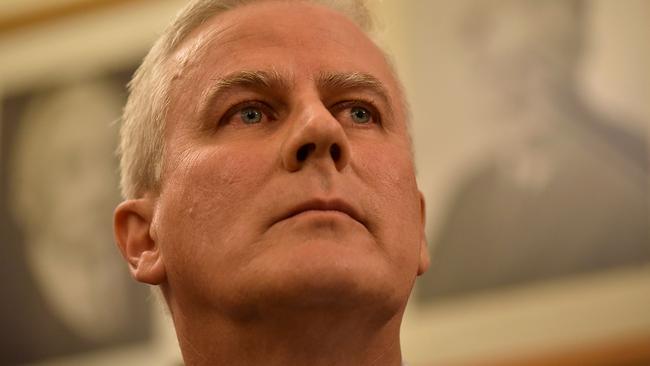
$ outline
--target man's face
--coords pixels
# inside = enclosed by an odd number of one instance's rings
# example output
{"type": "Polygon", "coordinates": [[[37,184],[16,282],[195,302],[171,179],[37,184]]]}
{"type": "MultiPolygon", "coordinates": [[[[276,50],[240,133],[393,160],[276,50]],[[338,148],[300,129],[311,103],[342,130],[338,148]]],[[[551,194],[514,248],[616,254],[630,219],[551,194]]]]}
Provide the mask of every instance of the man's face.
{"type": "Polygon", "coordinates": [[[242,314],[278,305],[310,306],[316,303],[382,303],[393,308],[404,305],[417,274],[425,269],[427,262],[423,233],[423,203],[415,181],[404,109],[396,79],[379,49],[345,17],[324,7],[298,2],[267,2],[238,8],[217,16],[193,32],[175,54],[170,67],[179,71],[171,89],[172,102],[167,119],[165,165],[151,232],[161,249],[168,280],[172,306],[199,306],[242,314]]]}

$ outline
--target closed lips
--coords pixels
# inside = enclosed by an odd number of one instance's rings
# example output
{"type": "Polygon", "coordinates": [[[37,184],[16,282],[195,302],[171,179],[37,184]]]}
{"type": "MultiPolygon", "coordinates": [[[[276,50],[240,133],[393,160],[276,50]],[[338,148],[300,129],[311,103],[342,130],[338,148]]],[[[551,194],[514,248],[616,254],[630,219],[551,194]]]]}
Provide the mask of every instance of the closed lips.
{"type": "Polygon", "coordinates": [[[342,200],[312,200],[300,204],[290,209],[288,213],[275,222],[277,222],[288,219],[302,213],[309,211],[335,211],[343,213],[365,226],[366,226],[359,213],[353,206],[342,200]]]}

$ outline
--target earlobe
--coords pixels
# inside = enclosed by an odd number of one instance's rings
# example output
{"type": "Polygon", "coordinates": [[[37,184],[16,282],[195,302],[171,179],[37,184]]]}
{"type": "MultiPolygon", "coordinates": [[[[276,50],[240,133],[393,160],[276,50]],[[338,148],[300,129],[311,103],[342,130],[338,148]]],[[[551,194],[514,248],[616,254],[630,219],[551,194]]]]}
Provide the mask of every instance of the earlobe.
{"type": "Polygon", "coordinates": [[[122,255],[128,263],[131,274],[137,281],[158,286],[166,280],[165,268],[160,248],[150,234],[150,230],[153,216],[153,203],[151,199],[143,198],[124,201],[116,208],[114,215],[114,228],[115,238],[122,255]]]}
{"type": "Polygon", "coordinates": [[[426,272],[430,264],[430,258],[427,244],[425,231],[426,223],[426,208],[424,195],[419,191],[420,210],[421,220],[421,229],[420,252],[417,275],[421,275],[426,272]]]}

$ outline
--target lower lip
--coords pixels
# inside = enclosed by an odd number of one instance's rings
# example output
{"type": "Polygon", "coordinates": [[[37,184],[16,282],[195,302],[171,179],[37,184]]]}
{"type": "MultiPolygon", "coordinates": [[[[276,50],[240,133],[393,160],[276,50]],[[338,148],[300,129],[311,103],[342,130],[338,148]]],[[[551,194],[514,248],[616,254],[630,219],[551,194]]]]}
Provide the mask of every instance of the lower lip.
{"type": "Polygon", "coordinates": [[[306,210],[275,223],[279,224],[283,223],[288,224],[292,223],[300,225],[301,224],[327,224],[328,226],[337,222],[346,226],[351,224],[355,226],[360,225],[365,228],[365,225],[344,212],[336,210],[306,210]]]}
{"type": "Polygon", "coordinates": [[[335,210],[307,210],[299,213],[288,218],[289,219],[295,218],[310,217],[339,217],[349,219],[353,219],[352,217],[345,213],[341,211],[335,210]]]}

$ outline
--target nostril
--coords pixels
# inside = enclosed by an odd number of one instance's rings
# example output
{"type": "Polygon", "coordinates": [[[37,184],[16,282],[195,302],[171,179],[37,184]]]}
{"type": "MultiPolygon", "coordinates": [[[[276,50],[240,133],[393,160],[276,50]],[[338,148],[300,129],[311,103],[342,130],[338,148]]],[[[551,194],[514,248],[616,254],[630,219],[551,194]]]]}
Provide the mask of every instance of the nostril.
{"type": "Polygon", "coordinates": [[[333,144],[330,148],[330,154],[333,160],[333,161],[338,162],[340,158],[341,154],[341,150],[338,144],[333,144]]]}
{"type": "Polygon", "coordinates": [[[299,148],[296,154],[296,157],[299,162],[301,162],[305,161],[311,152],[315,150],[316,146],[314,143],[310,143],[304,145],[299,148]]]}

